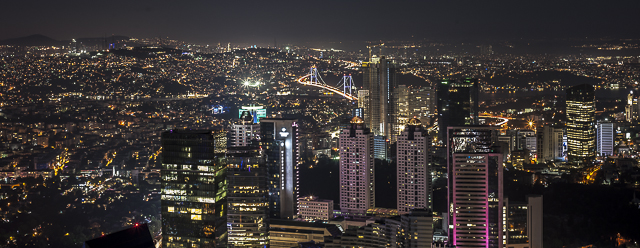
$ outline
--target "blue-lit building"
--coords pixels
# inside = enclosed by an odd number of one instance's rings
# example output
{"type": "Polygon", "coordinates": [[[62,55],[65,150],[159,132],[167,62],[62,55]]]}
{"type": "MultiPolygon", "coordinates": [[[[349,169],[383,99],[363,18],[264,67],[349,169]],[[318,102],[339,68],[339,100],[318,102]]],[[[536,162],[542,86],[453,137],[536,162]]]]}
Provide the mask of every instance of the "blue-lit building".
{"type": "Polygon", "coordinates": [[[239,110],[238,114],[238,118],[242,118],[242,114],[246,111],[248,111],[251,115],[253,118],[253,122],[256,123],[260,123],[261,118],[266,118],[267,114],[267,109],[263,106],[242,106],[239,110]]]}
{"type": "Polygon", "coordinates": [[[385,136],[374,136],[374,158],[383,160],[387,159],[388,142],[385,136]]]}

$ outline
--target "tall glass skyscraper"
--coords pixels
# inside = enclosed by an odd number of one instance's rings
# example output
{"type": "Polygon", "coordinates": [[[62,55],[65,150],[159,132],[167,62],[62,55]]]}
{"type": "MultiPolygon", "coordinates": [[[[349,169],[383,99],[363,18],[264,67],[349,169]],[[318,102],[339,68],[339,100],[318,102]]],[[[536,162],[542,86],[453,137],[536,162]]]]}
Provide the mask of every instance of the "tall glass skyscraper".
{"type": "Polygon", "coordinates": [[[469,78],[465,78],[460,80],[444,80],[438,84],[437,99],[438,97],[437,105],[438,113],[439,139],[444,141],[446,137],[447,127],[451,126],[474,125],[478,125],[479,105],[478,107],[479,98],[478,79],[469,78]]]}
{"type": "Polygon", "coordinates": [[[383,56],[370,58],[370,62],[363,62],[363,89],[369,91],[367,109],[365,109],[365,116],[366,126],[370,127],[371,131],[376,135],[386,136],[391,142],[395,142],[396,133],[394,133],[396,123],[397,105],[397,99],[394,99],[394,92],[398,86],[397,79],[397,66],[394,61],[383,56]]]}
{"type": "Polygon", "coordinates": [[[227,154],[227,159],[228,163],[227,170],[228,189],[227,200],[228,204],[227,217],[228,239],[228,246],[233,247],[264,247],[268,246],[268,213],[269,209],[268,202],[266,170],[259,165],[260,155],[257,147],[230,147],[227,154]]]}
{"type": "Polygon", "coordinates": [[[596,139],[595,118],[595,91],[593,86],[588,84],[582,84],[570,88],[566,90],[566,94],[567,136],[568,160],[580,167],[589,164],[595,159],[596,148],[595,137],[596,139]]]}
{"type": "Polygon", "coordinates": [[[263,150],[263,158],[268,177],[267,185],[269,198],[269,218],[279,218],[286,219],[293,218],[297,213],[297,204],[299,184],[299,156],[298,123],[297,119],[271,118],[266,118],[261,120],[260,133],[261,139],[260,143],[263,150]]]}
{"type": "Polygon", "coordinates": [[[161,201],[163,247],[223,247],[227,245],[227,221],[226,217],[227,203],[226,158],[227,140],[225,131],[204,131],[173,130],[162,133],[162,140],[161,201]]]}

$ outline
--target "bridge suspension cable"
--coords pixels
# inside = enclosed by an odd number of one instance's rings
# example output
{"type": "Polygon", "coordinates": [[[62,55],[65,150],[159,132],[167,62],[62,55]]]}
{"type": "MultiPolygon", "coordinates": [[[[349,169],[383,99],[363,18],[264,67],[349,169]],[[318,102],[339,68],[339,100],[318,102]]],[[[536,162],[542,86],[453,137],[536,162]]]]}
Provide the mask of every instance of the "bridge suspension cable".
{"type": "MultiPolygon", "coordinates": [[[[343,86],[344,89],[342,90],[336,87],[332,86],[326,84],[319,74],[316,66],[315,65],[310,68],[310,73],[299,78],[298,83],[305,85],[313,86],[327,90],[353,101],[357,101],[357,97],[354,96],[353,97],[351,87],[352,89],[353,83],[350,75],[348,76],[350,81],[347,83],[349,85],[348,90],[350,92],[347,92],[347,86],[343,86]]],[[[345,79],[346,75],[342,78],[345,79]]]]}

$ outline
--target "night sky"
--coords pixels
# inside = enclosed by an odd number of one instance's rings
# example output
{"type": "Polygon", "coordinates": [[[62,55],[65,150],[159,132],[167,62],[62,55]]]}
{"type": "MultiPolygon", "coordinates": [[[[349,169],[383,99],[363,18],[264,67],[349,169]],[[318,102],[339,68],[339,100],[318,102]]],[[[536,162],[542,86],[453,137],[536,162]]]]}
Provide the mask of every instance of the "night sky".
{"type": "Polygon", "coordinates": [[[481,39],[582,38],[589,37],[640,38],[640,1],[579,1],[575,0],[541,1],[383,1],[379,0],[359,1],[187,1],[164,0],[146,1],[88,1],[84,0],[64,1],[9,0],[0,2],[0,40],[36,34],[41,34],[60,40],[84,37],[100,37],[113,34],[144,38],[162,36],[196,43],[243,42],[273,43],[274,37],[280,43],[377,40],[444,39],[481,39]]]}

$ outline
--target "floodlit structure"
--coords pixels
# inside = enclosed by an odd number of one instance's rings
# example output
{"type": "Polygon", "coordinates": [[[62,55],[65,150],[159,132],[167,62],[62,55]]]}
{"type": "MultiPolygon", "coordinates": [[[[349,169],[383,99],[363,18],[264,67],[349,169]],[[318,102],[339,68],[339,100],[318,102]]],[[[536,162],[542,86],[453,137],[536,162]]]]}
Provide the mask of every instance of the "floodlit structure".
{"type": "Polygon", "coordinates": [[[432,209],[431,169],[432,161],[430,149],[431,145],[431,141],[428,133],[417,118],[413,118],[409,122],[402,133],[398,137],[397,144],[397,209],[399,214],[404,214],[408,213],[413,209],[432,209]]]}
{"type": "Polygon", "coordinates": [[[497,138],[497,128],[486,126],[461,126],[457,127],[448,127],[447,132],[448,199],[448,231],[450,245],[461,248],[472,247],[503,247],[503,218],[502,214],[503,196],[503,155],[495,145],[497,138]]]}
{"type": "Polygon", "coordinates": [[[397,81],[397,66],[394,61],[383,56],[379,57],[371,57],[369,62],[362,62],[363,72],[363,89],[369,91],[369,109],[365,109],[365,113],[368,113],[369,118],[365,124],[368,126],[375,135],[385,136],[394,142],[396,133],[394,133],[397,115],[397,100],[394,96],[395,91],[398,86],[397,81]]]}
{"type": "Polygon", "coordinates": [[[375,201],[375,179],[373,149],[373,134],[365,126],[363,119],[359,117],[353,117],[351,121],[351,127],[342,130],[339,140],[340,168],[340,207],[342,211],[358,213],[365,213],[370,208],[374,207],[375,201]]]}
{"type": "Polygon", "coordinates": [[[312,196],[303,197],[298,200],[298,211],[300,218],[308,221],[321,220],[329,220],[333,218],[333,200],[320,199],[316,197],[312,196]]]}
{"type": "Polygon", "coordinates": [[[299,184],[299,159],[300,149],[299,144],[298,123],[298,119],[274,118],[266,118],[261,121],[260,131],[261,139],[260,143],[263,150],[263,157],[267,172],[268,180],[267,184],[269,189],[268,193],[269,197],[270,218],[279,218],[286,219],[293,218],[296,214],[299,184]]]}
{"type": "Polygon", "coordinates": [[[595,157],[596,148],[595,139],[596,132],[595,127],[595,91],[593,86],[588,84],[582,84],[567,89],[566,108],[567,119],[566,124],[567,133],[568,161],[574,163],[580,167],[592,162],[595,157]]]}

